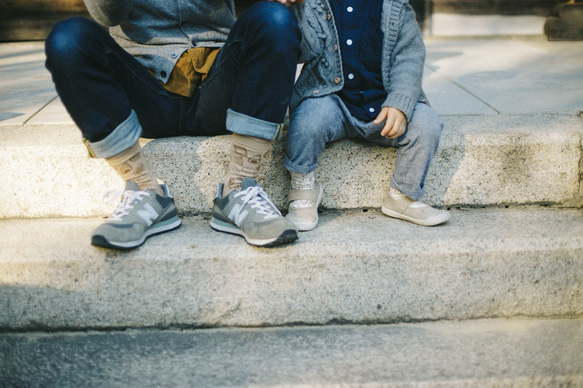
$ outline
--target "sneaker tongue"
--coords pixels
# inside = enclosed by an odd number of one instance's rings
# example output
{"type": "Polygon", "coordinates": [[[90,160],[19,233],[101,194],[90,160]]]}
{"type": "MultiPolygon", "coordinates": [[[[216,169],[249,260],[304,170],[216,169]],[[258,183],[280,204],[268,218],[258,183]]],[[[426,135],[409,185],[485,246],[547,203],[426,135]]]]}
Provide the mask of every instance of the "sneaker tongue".
{"type": "Polygon", "coordinates": [[[244,177],[241,184],[241,190],[245,190],[250,187],[256,186],[257,184],[257,182],[253,179],[248,177],[244,177]]]}
{"type": "Polygon", "coordinates": [[[135,182],[131,180],[130,180],[126,182],[125,190],[138,191],[139,191],[139,188],[135,182]]]}

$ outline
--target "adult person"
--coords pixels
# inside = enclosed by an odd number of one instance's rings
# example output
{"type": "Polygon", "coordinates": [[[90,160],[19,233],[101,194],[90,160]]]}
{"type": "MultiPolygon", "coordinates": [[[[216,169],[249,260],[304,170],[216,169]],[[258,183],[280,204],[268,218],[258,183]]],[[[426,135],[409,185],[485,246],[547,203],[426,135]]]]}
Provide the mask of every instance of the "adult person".
{"type": "Polygon", "coordinates": [[[108,220],[93,232],[91,243],[100,247],[125,249],[139,247],[149,236],[178,228],[180,221],[169,186],[160,182],[152,170],[138,142],[139,137],[155,138],[177,136],[209,136],[233,133],[228,172],[218,187],[211,224],[215,230],[241,235],[252,245],[271,246],[294,241],[297,237],[296,227],[283,217],[254,178],[273,141],[281,137],[284,118],[293,86],[301,39],[297,21],[288,7],[303,0],[264,1],[254,4],[235,20],[234,0],[83,0],[89,12],[98,23],[85,18],[71,18],[56,24],[46,41],[46,66],[50,72],[61,100],[79,128],[91,156],[104,158],[126,182],[121,202],[108,220]]]}

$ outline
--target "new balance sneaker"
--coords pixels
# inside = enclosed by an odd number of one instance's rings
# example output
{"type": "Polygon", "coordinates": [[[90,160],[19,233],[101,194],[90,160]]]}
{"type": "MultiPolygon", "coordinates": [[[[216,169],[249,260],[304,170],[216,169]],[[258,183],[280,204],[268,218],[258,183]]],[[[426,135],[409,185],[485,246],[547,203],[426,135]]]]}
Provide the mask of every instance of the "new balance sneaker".
{"type": "Polygon", "coordinates": [[[314,229],[317,225],[319,220],[318,211],[318,207],[323,195],[323,190],[321,185],[318,181],[314,181],[313,185],[313,189],[291,189],[289,195],[289,204],[288,213],[285,217],[289,220],[296,226],[299,231],[308,231],[314,229]]]}
{"type": "Polygon", "coordinates": [[[389,192],[385,198],[381,209],[384,214],[388,216],[408,221],[425,226],[434,226],[444,223],[450,219],[451,215],[448,211],[436,209],[420,201],[415,201],[394,188],[390,188],[389,192]]]}
{"type": "Polygon", "coordinates": [[[215,230],[242,236],[249,244],[257,246],[274,246],[295,241],[298,237],[297,229],[291,222],[285,219],[263,190],[253,179],[247,177],[242,180],[242,190],[232,190],[228,195],[223,197],[223,183],[219,184],[214,201],[214,206],[210,226],[215,230]]]}
{"type": "Polygon", "coordinates": [[[181,222],[177,214],[177,209],[167,184],[161,185],[165,195],[161,196],[149,189],[140,191],[134,181],[127,181],[125,191],[120,190],[108,193],[105,198],[111,202],[121,195],[121,201],[113,213],[104,224],[100,225],[92,234],[92,245],[105,248],[124,249],[135,248],[143,244],[148,237],[175,229],[180,226],[181,222]]]}

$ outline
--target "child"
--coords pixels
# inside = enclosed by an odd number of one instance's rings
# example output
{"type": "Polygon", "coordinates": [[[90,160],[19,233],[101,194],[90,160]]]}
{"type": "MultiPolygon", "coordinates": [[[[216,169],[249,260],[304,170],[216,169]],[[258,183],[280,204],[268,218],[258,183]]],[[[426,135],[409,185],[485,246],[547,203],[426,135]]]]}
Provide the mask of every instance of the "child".
{"type": "Polygon", "coordinates": [[[322,186],[314,179],[314,171],[326,143],[349,137],[360,137],[385,146],[398,147],[396,163],[389,190],[383,202],[382,211],[385,215],[427,226],[437,225],[445,222],[451,217],[447,211],[433,208],[418,200],[423,196],[425,180],[429,166],[438,148],[442,126],[436,113],[429,105],[421,86],[425,54],[424,44],[413,11],[407,0],[308,0],[301,6],[295,6],[303,36],[301,61],[304,65],[291,99],[291,116],[284,164],[291,174],[291,186],[288,219],[292,221],[301,232],[315,228],[318,222],[317,209],[323,194],[322,186]]]}

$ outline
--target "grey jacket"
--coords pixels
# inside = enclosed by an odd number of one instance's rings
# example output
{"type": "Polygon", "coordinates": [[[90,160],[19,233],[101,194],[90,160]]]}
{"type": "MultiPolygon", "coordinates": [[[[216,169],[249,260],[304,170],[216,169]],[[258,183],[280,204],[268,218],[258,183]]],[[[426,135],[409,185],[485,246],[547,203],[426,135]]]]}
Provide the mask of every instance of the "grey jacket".
{"type": "MultiPolygon", "coordinates": [[[[387,96],[382,105],[394,107],[402,111],[410,121],[416,102],[429,103],[421,87],[425,55],[425,47],[415,18],[415,14],[407,0],[385,0],[383,4],[381,31],[384,33],[382,55],[382,77],[387,96]]],[[[304,65],[296,84],[290,105],[293,111],[306,98],[322,96],[334,93],[342,89],[344,84],[340,47],[333,15],[328,0],[306,0],[304,4],[292,7],[298,18],[303,35],[301,61],[304,65]]]]}
{"type": "Polygon", "coordinates": [[[159,80],[166,83],[175,64],[184,51],[196,46],[207,47],[221,47],[226,40],[235,18],[234,0],[83,0],[93,19],[110,28],[110,33],[117,42],[147,68],[153,71],[159,80]]]}

